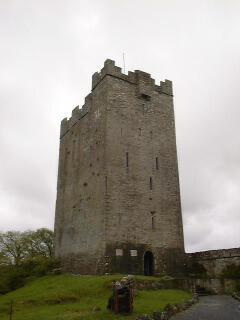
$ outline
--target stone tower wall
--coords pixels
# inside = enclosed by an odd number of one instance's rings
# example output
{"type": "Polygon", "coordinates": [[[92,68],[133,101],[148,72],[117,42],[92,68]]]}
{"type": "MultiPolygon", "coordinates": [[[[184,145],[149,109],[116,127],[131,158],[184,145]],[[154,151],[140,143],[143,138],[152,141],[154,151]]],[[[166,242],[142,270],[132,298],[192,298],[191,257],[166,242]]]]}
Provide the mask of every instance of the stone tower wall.
{"type": "Polygon", "coordinates": [[[85,104],[82,109],[76,108],[72,111],[72,116],[69,120],[63,119],[61,126],[61,134],[58,177],[58,186],[56,206],[55,227],[55,256],[61,260],[65,270],[77,273],[81,272],[85,274],[96,273],[98,263],[104,254],[105,246],[104,207],[103,187],[105,183],[105,134],[106,118],[103,108],[106,104],[106,87],[103,81],[99,87],[86,98],[85,104]]]}
{"type": "Polygon", "coordinates": [[[143,273],[143,265],[144,253],[148,250],[154,254],[154,274],[175,273],[183,261],[184,247],[177,160],[172,89],[171,81],[166,80],[157,86],[149,74],[141,71],[130,72],[125,76],[112,60],[107,60],[101,72],[93,74],[92,93],[88,96],[82,109],[75,108],[70,119],[64,119],[61,126],[61,136],[58,185],[55,226],[56,242],[56,256],[61,259],[65,269],[82,273],[120,272],[143,273]]]}

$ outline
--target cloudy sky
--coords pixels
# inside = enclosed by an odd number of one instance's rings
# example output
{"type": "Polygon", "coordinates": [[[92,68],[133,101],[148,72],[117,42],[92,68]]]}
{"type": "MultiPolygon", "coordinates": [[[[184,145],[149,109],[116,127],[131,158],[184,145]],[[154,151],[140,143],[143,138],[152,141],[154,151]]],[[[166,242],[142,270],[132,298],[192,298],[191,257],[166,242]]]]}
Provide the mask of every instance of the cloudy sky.
{"type": "Polygon", "coordinates": [[[83,104],[85,96],[91,91],[91,74],[101,69],[106,58],[114,59],[117,65],[123,67],[122,53],[125,53],[127,70],[139,69],[150,73],[157,82],[166,78],[173,81],[175,100],[176,127],[185,240],[185,247],[188,252],[210,249],[240,247],[240,88],[240,0],[235,0],[120,0],[0,0],[0,189],[0,230],[22,230],[43,227],[53,228],[56,192],[60,121],[65,117],[69,117],[73,108],[83,104]]]}

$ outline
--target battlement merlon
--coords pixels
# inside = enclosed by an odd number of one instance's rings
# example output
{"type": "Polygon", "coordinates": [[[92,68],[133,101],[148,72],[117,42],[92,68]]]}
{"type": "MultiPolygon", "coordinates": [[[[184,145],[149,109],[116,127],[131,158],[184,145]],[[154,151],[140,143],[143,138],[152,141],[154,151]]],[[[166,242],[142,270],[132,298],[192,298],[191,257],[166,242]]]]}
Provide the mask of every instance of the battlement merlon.
{"type": "Polygon", "coordinates": [[[61,121],[60,132],[60,139],[69,131],[71,127],[72,127],[82,118],[89,112],[92,106],[92,95],[91,93],[85,97],[85,102],[81,109],[80,110],[79,106],[75,107],[72,111],[72,115],[69,119],[65,118],[61,121]]]}
{"type": "Polygon", "coordinates": [[[172,86],[172,82],[169,80],[161,81],[159,86],[155,84],[155,80],[151,78],[151,75],[145,72],[138,70],[134,72],[129,71],[127,75],[122,73],[122,68],[115,66],[115,61],[108,59],[105,62],[103,67],[100,72],[95,72],[92,77],[92,92],[107,74],[109,75],[123,80],[138,85],[138,92],[141,96],[142,94],[149,95],[153,91],[172,96],[173,95],[172,86]]]}
{"type": "MultiPolygon", "coordinates": [[[[92,80],[92,92],[107,74],[131,83],[137,85],[137,93],[139,97],[143,96],[147,96],[151,97],[151,95],[154,91],[159,93],[168,95],[172,97],[172,82],[169,80],[161,81],[160,86],[155,84],[155,80],[151,78],[150,74],[139,70],[135,70],[135,72],[128,71],[128,75],[122,73],[122,68],[115,66],[115,62],[113,60],[107,59],[104,64],[104,66],[100,72],[93,73],[92,80]]],[[[64,118],[61,123],[60,135],[60,139],[82,118],[88,113],[91,108],[92,104],[92,93],[85,97],[85,102],[82,108],[76,107],[72,110],[72,116],[68,119],[64,118]]]]}

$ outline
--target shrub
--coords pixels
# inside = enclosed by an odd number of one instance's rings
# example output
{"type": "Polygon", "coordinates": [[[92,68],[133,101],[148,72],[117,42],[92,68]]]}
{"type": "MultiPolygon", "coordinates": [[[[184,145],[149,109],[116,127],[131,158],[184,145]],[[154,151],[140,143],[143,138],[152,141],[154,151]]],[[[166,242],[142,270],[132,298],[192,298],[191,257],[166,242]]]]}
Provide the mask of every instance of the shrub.
{"type": "Polygon", "coordinates": [[[0,294],[5,294],[11,291],[21,287],[26,283],[27,279],[33,276],[38,277],[43,276],[49,273],[55,269],[59,268],[59,262],[52,258],[42,257],[44,256],[37,256],[39,257],[29,258],[25,259],[19,266],[13,265],[4,266],[0,267],[0,294]]]}
{"type": "Polygon", "coordinates": [[[41,276],[45,275],[55,269],[59,267],[59,263],[56,259],[41,256],[37,256],[39,257],[29,258],[25,259],[20,268],[21,268],[23,272],[26,272],[29,276],[33,275],[34,276],[41,276]]]}
{"type": "Polygon", "coordinates": [[[21,287],[25,284],[25,273],[24,273],[20,270],[19,270],[14,266],[8,266],[4,267],[1,267],[0,272],[0,294],[4,294],[10,291],[15,290],[21,287]]]}

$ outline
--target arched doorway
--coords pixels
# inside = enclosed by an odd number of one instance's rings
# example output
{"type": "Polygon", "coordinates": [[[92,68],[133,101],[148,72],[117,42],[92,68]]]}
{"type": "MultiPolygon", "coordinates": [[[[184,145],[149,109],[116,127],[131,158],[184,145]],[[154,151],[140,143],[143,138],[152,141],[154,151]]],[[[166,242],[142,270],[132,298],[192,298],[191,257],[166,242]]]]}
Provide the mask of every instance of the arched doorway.
{"type": "Polygon", "coordinates": [[[144,257],[144,275],[148,276],[152,276],[154,272],[154,259],[153,255],[151,251],[146,251],[144,257]]]}

